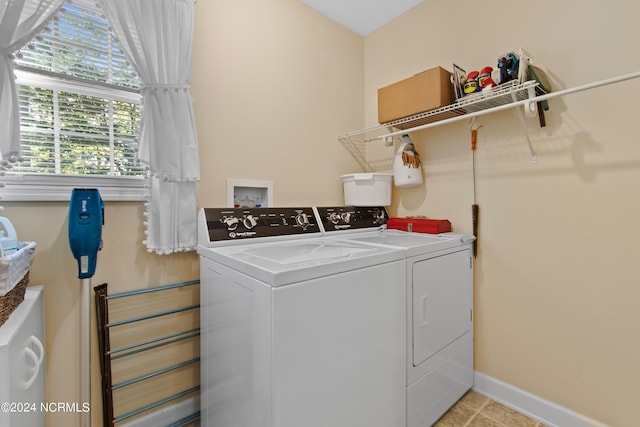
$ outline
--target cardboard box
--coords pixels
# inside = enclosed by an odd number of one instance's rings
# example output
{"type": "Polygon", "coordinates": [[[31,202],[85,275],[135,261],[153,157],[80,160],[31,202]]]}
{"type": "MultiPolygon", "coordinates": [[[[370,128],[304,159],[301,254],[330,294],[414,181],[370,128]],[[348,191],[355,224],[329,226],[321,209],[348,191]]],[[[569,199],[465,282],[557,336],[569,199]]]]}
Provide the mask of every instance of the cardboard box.
{"type": "Polygon", "coordinates": [[[451,73],[440,67],[436,67],[417,74],[411,77],[382,88],[378,89],[378,122],[382,124],[428,111],[451,104],[455,101],[455,95],[451,81],[451,73]]]}

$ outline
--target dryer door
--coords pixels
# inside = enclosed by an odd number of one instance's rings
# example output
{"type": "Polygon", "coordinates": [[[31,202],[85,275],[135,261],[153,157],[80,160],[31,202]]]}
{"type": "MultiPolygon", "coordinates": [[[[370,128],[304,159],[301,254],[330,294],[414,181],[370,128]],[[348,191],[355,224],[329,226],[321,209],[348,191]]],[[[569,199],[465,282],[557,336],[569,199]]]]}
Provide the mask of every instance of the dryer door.
{"type": "Polygon", "coordinates": [[[413,365],[417,366],[429,358],[443,348],[471,330],[472,326],[471,312],[472,306],[473,285],[472,264],[470,251],[467,249],[460,251],[418,261],[413,264],[412,273],[413,284],[412,288],[413,296],[413,365]]]}

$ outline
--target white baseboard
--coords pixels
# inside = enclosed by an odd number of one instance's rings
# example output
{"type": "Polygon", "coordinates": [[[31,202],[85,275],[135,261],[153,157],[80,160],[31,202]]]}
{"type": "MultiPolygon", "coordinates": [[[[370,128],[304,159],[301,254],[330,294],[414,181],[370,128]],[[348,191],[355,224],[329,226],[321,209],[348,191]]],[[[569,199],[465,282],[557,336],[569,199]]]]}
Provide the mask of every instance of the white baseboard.
{"type": "Polygon", "coordinates": [[[555,403],[532,394],[528,392],[476,371],[475,374],[473,390],[493,400],[532,418],[537,420],[551,427],[610,427],[608,425],[592,419],[555,403]]]}
{"type": "Polygon", "coordinates": [[[137,427],[160,426],[166,426],[178,421],[195,413],[200,410],[200,401],[199,396],[195,396],[181,401],[175,404],[150,413],[127,423],[122,424],[121,427],[137,427]]]}

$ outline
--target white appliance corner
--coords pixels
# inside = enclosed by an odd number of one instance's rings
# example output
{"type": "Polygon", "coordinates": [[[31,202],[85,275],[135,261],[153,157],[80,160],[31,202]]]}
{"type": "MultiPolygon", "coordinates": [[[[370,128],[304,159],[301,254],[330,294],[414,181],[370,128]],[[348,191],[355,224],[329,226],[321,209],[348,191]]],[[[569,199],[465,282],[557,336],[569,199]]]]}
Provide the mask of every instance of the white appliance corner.
{"type": "Polygon", "coordinates": [[[495,401],[547,425],[551,427],[610,427],[609,425],[592,419],[570,409],[521,389],[475,370],[473,390],[495,401]]]}

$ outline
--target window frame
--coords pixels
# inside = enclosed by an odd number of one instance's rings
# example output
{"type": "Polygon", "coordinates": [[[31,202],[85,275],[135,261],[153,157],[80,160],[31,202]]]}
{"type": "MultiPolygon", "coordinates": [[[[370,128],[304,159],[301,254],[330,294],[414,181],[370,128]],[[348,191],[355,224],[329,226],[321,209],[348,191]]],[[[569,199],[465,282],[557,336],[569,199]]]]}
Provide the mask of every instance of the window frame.
{"type": "MultiPolygon", "coordinates": [[[[10,167],[5,175],[0,179],[5,185],[1,193],[2,201],[68,201],[72,188],[99,188],[102,198],[107,201],[142,201],[148,199],[148,178],[144,176],[86,175],[76,174],[45,174],[22,172],[13,172],[10,167]]],[[[138,89],[124,87],[101,82],[92,83],[73,77],[16,65],[15,68],[16,86],[27,85],[63,91],[68,91],[90,96],[138,104],[142,104],[142,95],[138,89]],[[111,89],[117,89],[116,95],[111,89]]]]}
{"type": "Polygon", "coordinates": [[[2,180],[6,186],[2,189],[2,201],[69,201],[72,188],[98,188],[102,199],[106,201],[143,201],[148,199],[147,177],[80,175],[58,174],[11,173],[4,176],[2,180]]]}

